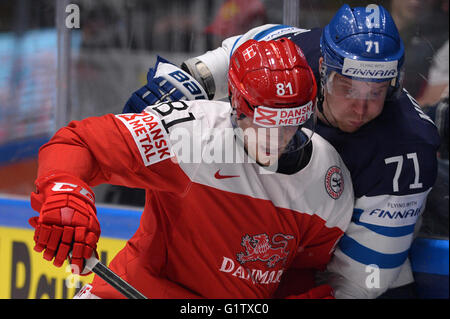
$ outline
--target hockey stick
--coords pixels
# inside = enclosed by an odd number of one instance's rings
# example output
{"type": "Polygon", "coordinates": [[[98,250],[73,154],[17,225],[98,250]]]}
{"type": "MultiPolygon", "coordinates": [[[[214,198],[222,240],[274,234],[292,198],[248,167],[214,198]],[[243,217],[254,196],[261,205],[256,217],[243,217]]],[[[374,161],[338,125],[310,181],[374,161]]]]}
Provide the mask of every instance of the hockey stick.
{"type": "Polygon", "coordinates": [[[141,293],[128,283],[103,264],[93,255],[93,256],[85,260],[86,262],[85,267],[96,274],[105,281],[126,297],[130,299],[149,299],[141,293]]]}

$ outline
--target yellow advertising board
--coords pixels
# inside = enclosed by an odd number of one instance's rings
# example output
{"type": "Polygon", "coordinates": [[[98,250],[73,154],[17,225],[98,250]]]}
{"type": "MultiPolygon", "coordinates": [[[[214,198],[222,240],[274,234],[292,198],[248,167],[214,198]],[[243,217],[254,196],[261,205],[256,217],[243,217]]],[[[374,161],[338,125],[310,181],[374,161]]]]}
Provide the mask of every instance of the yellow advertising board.
{"type": "MultiPolygon", "coordinates": [[[[42,254],[34,251],[33,229],[0,226],[0,299],[39,299],[43,298],[60,299],[71,299],[75,294],[83,285],[92,281],[94,275],[80,276],[72,274],[69,263],[65,262],[60,268],[55,267],[52,262],[47,261],[43,259],[42,254]]],[[[117,252],[125,246],[126,240],[101,237],[98,244],[99,259],[105,264],[109,262],[117,252]]]]}

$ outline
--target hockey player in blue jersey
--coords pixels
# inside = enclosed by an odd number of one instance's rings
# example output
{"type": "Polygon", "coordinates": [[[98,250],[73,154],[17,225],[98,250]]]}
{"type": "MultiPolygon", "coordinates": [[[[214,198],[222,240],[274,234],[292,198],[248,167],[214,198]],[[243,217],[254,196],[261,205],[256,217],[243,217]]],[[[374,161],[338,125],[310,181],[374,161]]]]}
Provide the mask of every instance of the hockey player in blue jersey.
{"type": "Polygon", "coordinates": [[[169,72],[163,72],[169,62],[159,58],[155,67],[149,71],[147,84],[132,95],[124,108],[124,112],[139,112],[146,106],[158,101],[201,98],[222,99],[228,95],[226,81],[230,55],[238,46],[250,38],[262,41],[284,37],[289,38],[303,50],[320,86],[318,97],[318,120],[315,131],[326,139],[337,149],[351,173],[355,197],[355,208],[351,224],[336,248],[333,259],[327,266],[327,271],[319,274],[319,280],[328,282],[334,289],[336,298],[376,298],[390,289],[411,285],[414,281],[408,255],[418,221],[427,197],[436,179],[437,169],[436,152],[439,146],[439,136],[433,121],[422,112],[420,106],[402,87],[402,67],[405,54],[403,44],[391,16],[382,6],[374,5],[352,8],[344,4],[328,25],[322,28],[308,30],[282,25],[266,25],[252,29],[245,34],[226,39],[221,47],[184,62],[181,69],[169,72]]]}

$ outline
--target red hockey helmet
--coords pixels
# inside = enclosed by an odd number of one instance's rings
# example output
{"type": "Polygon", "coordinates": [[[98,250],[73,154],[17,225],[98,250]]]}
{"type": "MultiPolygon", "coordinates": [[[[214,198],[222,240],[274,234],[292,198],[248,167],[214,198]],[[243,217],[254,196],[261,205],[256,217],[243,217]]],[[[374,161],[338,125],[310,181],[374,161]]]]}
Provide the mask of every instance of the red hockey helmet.
{"type": "Polygon", "coordinates": [[[299,156],[300,152],[310,141],[314,132],[315,117],[314,112],[317,88],[314,75],[305,58],[301,49],[288,39],[284,38],[278,40],[262,41],[249,40],[237,48],[231,57],[229,70],[228,83],[230,100],[233,110],[231,118],[237,139],[243,143],[248,155],[262,165],[276,169],[278,162],[282,155],[287,155],[283,158],[294,158],[291,156],[299,156]]]}
{"type": "Polygon", "coordinates": [[[236,109],[238,119],[244,115],[253,119],[253,123],[265,127],[294,126],[301,126],[313,115],[317,88],[314,75],[301,49],[286,37],[278,40],[264,41],[249,40],[237,48],[231,57],[228,80],[229,91],[232,107],[236,109]]]}

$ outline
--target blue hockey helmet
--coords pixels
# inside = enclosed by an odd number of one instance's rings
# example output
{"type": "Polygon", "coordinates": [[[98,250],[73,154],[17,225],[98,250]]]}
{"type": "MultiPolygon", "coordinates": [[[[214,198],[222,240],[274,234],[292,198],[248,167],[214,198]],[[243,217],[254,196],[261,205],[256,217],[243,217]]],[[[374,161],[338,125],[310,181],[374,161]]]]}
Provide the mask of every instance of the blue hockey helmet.
{"type": "Polygon", "coordinates": [[[341,7],[328,25],[324,28],[320,42],[323,59],[321,74],[322,80],[333,71],[350,78],[357,80],[375,82],[391,81],[391,92],[399,92],[401,88],[402,67],[404,60],[404,46],[396,26],[389,12],[380,5],[371,4],[366,7],[358,7],[352,8],[346,4],[341,7]]]}

